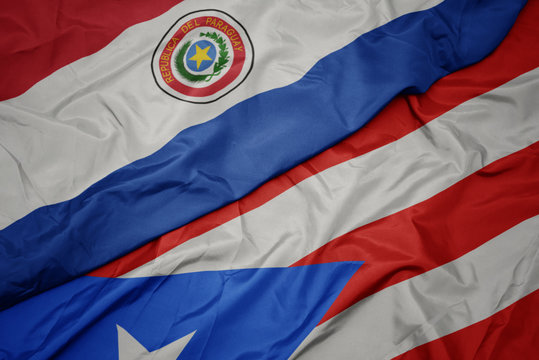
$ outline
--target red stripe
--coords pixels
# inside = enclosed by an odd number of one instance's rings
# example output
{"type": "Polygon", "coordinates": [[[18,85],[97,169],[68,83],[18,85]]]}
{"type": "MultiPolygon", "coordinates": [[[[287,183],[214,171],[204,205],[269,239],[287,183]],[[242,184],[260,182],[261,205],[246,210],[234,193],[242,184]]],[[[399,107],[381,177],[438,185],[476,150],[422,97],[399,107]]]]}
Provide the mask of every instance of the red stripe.
{"type": "Polygon", "coordinates": [[[320,263],[361,260],[366,262],[351,279],[321,321],[324,322],[362,299],[383,289],[447,263],[467,253],[521,222],[539,213],[539,141],[529,147],[494,162],[427,200],[382,219],[368,224],[335,239],[299,261],[293,266],[320,263]]]}
{"type": "Polygon", "coordinates": [[[539,359],[539,291],[535,291],[515,303],[484,320],[446,336],[413,349],[395,358],[397,360],[450,360],[454,359],[465,360],[498,360],[539,359]]]}
{"type": "Polygon", "coordinates": [[[406,135],[451,109],[468,100],[491,90],[514,78],[539,66],[539,47],[528,46],[537,42],[539,38],[539,29],[536,25],[536,19],[539,15],[539,2],[529,2],[521,13],[515,25],[504,41],[494,53],[480,63],[447,76],[436,83],[424,94],[396,98],[374,119],[362,129],[337,145],[265,184],[244,198],[207,215],[173,231],[117,260],[89,274],[93,276],[114,277],[122,275],[152,260],[182,243],[206,232],[262,205],[307,178],[335,165],[351,159],[394,141],[406,135]]]}
{"type": "Polygon", "coordinates": [[[182,0],[91,0],[71,0],[67,1],[57,0],[38,1],[34,0],[4,0],[2,4],[0,27],[0,86],[0,101],[20,95],[36,83],[60,68],[83,57],[90,55],[103,48],[123,31],[134,24],[149,20],[162,14],[182,0]]]}

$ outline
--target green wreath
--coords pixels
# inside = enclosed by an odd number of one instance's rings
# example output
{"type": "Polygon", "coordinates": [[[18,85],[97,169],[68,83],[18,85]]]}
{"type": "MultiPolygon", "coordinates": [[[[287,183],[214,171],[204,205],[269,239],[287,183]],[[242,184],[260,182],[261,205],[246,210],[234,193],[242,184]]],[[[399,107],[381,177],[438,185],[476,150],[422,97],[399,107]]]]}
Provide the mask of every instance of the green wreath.
{"type": "Polygon", "coordinates": [[[219,50],[219,56],[214,65],[212,74],[198,75],[192,74],[185,68],[183,60],[191,44],[191,41],[186,42],[181,48],[174,60],[175,66],[179,74],[186,79],[192,82],[210,81],[215,76],[219,75],[226,66],[229,61],[229,52],[225,40],[215,32],[211,33],[200,33],[200,37],[207,37],[213,40],[218,44],[219,50]]]}

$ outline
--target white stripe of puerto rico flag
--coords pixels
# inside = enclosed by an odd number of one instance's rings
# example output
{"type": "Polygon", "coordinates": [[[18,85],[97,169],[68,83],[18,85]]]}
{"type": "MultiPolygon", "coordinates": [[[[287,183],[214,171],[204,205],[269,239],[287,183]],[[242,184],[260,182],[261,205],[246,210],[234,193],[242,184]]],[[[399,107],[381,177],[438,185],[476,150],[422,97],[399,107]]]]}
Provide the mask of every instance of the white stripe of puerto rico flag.
{"type": "Polygon", "coordinates": [[[298,80],[321,58],[349,43],[359,36],[404,14],[429,8],[438,4],[441,0],[380,1],[364,2],[307,0],[301,2],[256,0],[247,2],[238,0],[219,1],[199,0],[183,2],[155,19],[132,26],[101,50],[60,69],[38,83],[21,96],[0,103],[0,119],[8,121],[0,121],[0,166],[3,170],[0,174],[0,228],[5,227],[38,207],[71,199],[97,181],[121,167],[156,151],[183,129],[210,120],[233,105],[261,92],[290,84],[298,80]],[[203,106],[181,102],[163,94],[154,83],[149,66],[152,53],[162,36],[181,15],[196,10],[216,7],[220,10],[230,13],[246,28],[255,46],[255,66],[243,85],[218,102],[203,106]],[[294,39],[290,43],[283,41],[281,33],[291,34],[294,39]],[[40,144],[38,151],[28,144],[40,144]],[[263,66],[256,66],[257,62],[263,62],[263,66]],[[22,172],[19,163],[25,164],[22,172]]]}
{"type": "Polygon", "coordinates": [[[383,290],[365,299],[314,329],[290,358],[303,360],[312,359],[390,359],[415,347],[469,326],[488,317],[521,299],[539,288],[539,238],[537,234],[539,227],[539,215],[525,221],[458,259],[428,272],[383,290]]]}

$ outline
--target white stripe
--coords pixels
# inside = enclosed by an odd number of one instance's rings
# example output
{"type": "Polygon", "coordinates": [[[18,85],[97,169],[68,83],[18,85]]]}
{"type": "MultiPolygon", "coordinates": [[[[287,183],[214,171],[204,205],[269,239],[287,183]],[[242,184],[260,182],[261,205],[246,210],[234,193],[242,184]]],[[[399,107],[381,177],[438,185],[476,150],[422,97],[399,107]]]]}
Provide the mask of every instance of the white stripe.
{"type": "Polygon", "coordinates": [[[464,328],[488,317],[510,305],[539,288],[539,215],[518,225],[457,260],[383,290],[363,300],[316,328],[302,343],[291,358],[304,360],[311,359],[390,359],[415,347],[464,328]]]}
{"type": "Polygon", "coordinates": [[[463,104],[401,139],[364,155],[333,167],[300,183],[264,205],[175,248],[151,262],[128,273],[125,277],[147,276],[196,271],[259,267],[278,267],[290,265],[331,240],[361,226],[409,207],[434,195],[488,164],[523,148],[539,139],[539,68],[517,78],[501,87],[463,104]]]}
{"type": "Polygon", "coordinates": [[[353,41],[356,37],[401,15],[437,5],[442,0],[375,0],[363,1],[337,0],[333,1],[315,0],[292,1],[242,0],[215,1],[207,0],[192,0],[180,4],[158,18],[131,27],[98,53],[79,60],[59,70],[19,97],[0,103],[0,229],[41,206],[67,200],[79,194],[89,186],[118,168],[152,153],[160,148],[182,129],[211,119],[233,105],[260,92],[287,85],[298,80],[321,58],[353,41]],[[196,10],[215,7],[232,15],[247,29],[255,48],[255,63],[252,72],[241,86],[217,102],[206,105],[184,103],[172,98],[157,87],[152,77],[150,66],[152,52],[172,24],[181,16],[196,10]]]}

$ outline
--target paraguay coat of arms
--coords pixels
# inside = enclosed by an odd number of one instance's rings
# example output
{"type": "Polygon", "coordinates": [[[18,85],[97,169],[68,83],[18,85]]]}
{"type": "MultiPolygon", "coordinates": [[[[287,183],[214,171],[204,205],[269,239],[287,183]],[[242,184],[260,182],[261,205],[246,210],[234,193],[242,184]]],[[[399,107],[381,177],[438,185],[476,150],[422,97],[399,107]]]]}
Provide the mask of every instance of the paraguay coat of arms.
{"type": "Polygon", "coordinates": [[[155,80],[160,88],[171,96],[181,100],[197,103],[207,103],[217,100],[234,89],[246,78],[252,67],[254,55],[252,43],[245,29],[234,19],[229,15],[219,10],[203,10],[188,14],[177,21],[164,36],[155,51],[152,60],[152,70],[155,80]]]}

